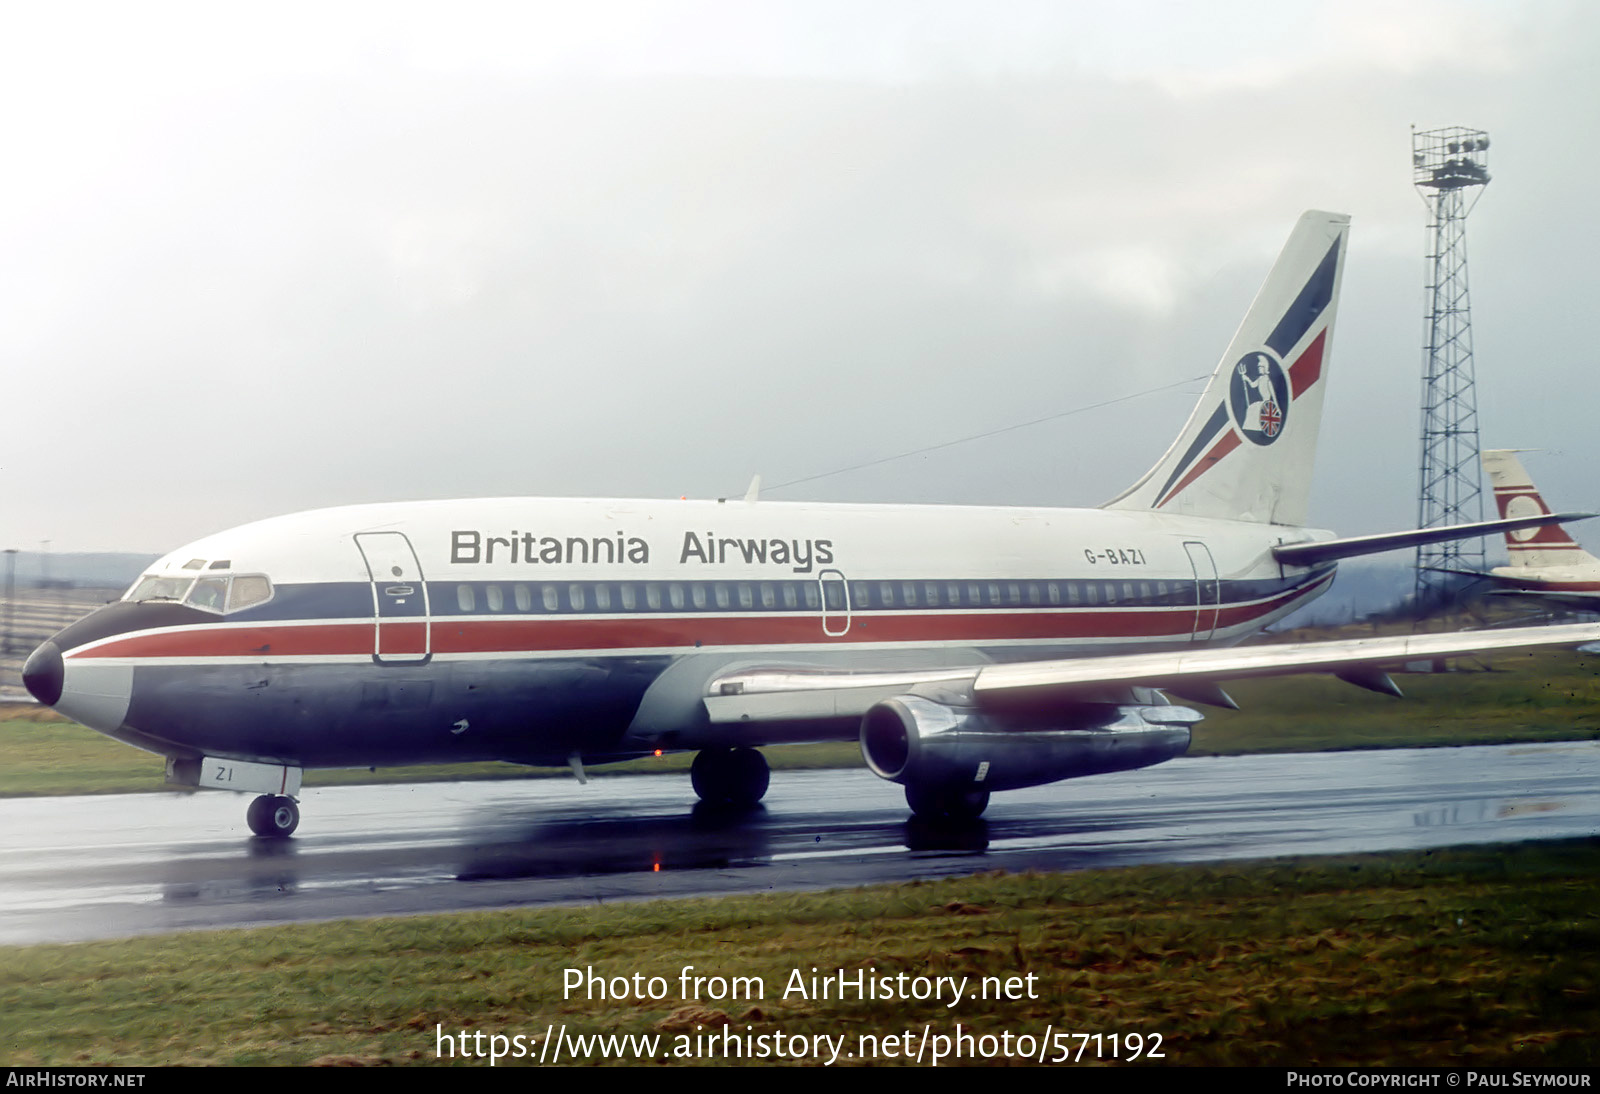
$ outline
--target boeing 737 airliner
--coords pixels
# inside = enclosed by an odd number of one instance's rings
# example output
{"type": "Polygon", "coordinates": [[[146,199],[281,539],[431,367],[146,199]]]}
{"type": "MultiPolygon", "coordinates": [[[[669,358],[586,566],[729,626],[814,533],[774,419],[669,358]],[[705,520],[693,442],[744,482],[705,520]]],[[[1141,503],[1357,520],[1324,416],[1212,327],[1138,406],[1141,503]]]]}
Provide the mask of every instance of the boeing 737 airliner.
{"type": "MultiPolygon", "coordinates": [[[[1525,597],[1562,607],[1584,611],[1600,611],[1600,560],[1582,548],[1565,530],[1556,525],[1508,531],[1504,537],[1510,565],[1497,567],[1482,576],[1494,582],[1496,595],[1525,597]]],[[[1490,478],[1499,511],[1503,517],[1517,517],[1551,512],[1513,450],[1484,450],[1481,455],[1483,465],[1490,478]]]]}
{"type": "Polygon", "coordinates": [[[300,820],[296,800],[303,768],[498,760],[574,768],[669,750],[694,750],[693,787],[707,801],[751,805],[765,794],[769,772],[757,745],[858,737],[871,770],[902,785],[917,815],[975,818],[995,791],[1156,763],[1184,753],[1199,713],[1168,698],[1231,705],[1220,684],[1232,677],[1316,670],[1391,692],[1385,661],[1600,639],[1600,626],[1231,648],[1327,589],[1340,557],[1563,519],[1545,514],[1460,528],[1343,540],[1304,527],[1348,231],[1347,217],[1314,211],[1301,218],[1178,439],[1146,476],[1103,508],[1088,510],[621,500],[501,499],[383,504],[300,513],[221,532],[166,555],[125,594],[42,644],[25,665],[25,684],[41,701],[106,734],[167,757],[171,783],[258,793],[247,815],[257,835],[287,837],[300,820]]]}

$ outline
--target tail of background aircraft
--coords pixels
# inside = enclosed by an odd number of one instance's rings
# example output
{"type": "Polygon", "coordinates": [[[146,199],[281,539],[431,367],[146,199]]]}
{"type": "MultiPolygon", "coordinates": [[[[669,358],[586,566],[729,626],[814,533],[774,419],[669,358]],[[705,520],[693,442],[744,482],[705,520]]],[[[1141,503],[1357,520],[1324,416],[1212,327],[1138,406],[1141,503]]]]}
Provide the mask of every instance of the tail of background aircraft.
{"type": "Polygon", "coordinates": [[[1326,384],[1325,377],[1349,223],[1347,215],[1314,211],[1303,214],[1248,312],[1181,434],[1153,469],[1126,492],[1106,504],[1106,508],[1139,509],[1287,525],[1304,525],[1326,384]]]}
{"type": "MultiPolygon", "coordinates": [[[[1600,560],[1581,548],[1558,523],[1544,526],[1505,532],[1505,539],[1511,569],[1535,569],[1589,565],[1600,569],[1600,560]]],[[[1515,454],[1517,450],[1484,450],[1481,454],[1483,466],[1491,481],[1499,514],[1504,518],[1524,517],[1551,512],[1515,454]]]]}

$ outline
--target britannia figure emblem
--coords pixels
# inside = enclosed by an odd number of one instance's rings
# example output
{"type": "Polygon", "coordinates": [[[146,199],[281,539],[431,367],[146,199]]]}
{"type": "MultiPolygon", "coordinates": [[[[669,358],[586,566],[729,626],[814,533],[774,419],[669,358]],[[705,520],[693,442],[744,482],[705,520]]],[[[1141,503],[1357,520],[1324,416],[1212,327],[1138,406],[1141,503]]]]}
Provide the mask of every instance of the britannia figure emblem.
{"type": "Polygon", "coordinates": [[[1285,426],[1289,403],[1288,383],[1280,364],[1268,353],[1259,351],[1248,354],[1236,363],[1230,385],[1229,403],[1233,419],[1241,433],[1248,439],[1259,445],[1271,444],[1280,436],[1285,426]]]}

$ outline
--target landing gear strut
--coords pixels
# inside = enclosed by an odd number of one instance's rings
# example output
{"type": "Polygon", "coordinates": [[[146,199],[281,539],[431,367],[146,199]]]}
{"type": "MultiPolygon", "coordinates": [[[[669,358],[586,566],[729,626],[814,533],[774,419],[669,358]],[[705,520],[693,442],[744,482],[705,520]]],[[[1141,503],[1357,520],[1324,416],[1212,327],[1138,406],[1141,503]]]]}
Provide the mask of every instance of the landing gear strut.
{"type": "Polygon", "coordinates": [[[707,748],[698,753],[691,767],[691,780],[696,793],[707,805],[738,807],[749,807],[759,803],[769,787],[770,775],[768,766],[761,752],[750,748],[707,748]]]}
{"type": "Polygon", "coordinates": [[[291,798],[279,795],[260,795],[252,801],[247,812],[247,821],[253,833],[259,837],[280,839],[289,837],[295,830],[299,822],[300,815],[297,803],[291,798]]]}
{"type": "Polygon", "coordinates": [[[986,789],[953,788],[935,785],[908,783],[905,788],[905,795],[909,806],[918,818],[929,821],[958,822],[973,821],[982,815],[989,803],[990,792],[986,789]]]}

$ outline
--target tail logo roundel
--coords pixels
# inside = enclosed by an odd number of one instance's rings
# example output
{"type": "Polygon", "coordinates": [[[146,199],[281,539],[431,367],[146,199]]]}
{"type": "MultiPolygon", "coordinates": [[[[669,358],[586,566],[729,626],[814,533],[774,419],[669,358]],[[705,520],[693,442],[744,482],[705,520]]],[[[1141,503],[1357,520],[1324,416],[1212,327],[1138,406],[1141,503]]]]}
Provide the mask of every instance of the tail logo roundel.
{"type": "Polygon", "coordinates": [[[1279,361],[1267,351],[1254,351],[1241,358],[1234,367],[1230,381],[1229,404],[1232,417],[1240,433],[1256,445],[1271,445],[1283,432],[1290,403],[1288,381],[1279,361]]]}

